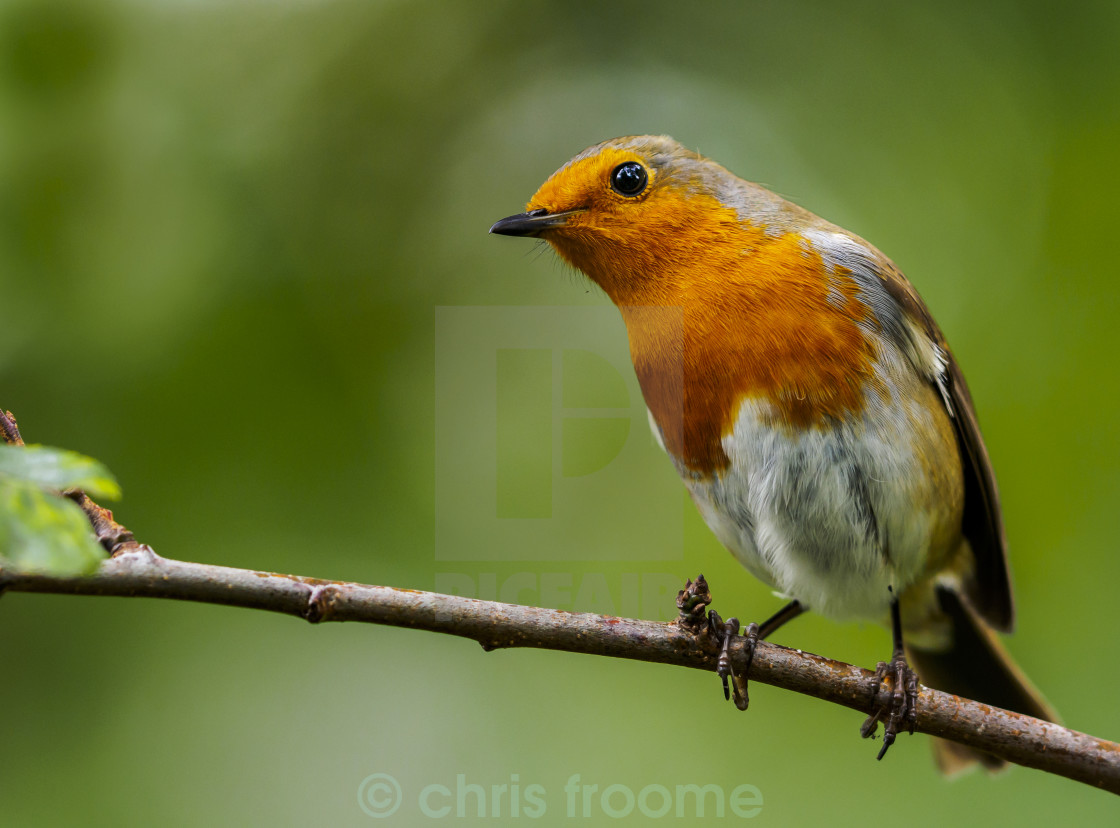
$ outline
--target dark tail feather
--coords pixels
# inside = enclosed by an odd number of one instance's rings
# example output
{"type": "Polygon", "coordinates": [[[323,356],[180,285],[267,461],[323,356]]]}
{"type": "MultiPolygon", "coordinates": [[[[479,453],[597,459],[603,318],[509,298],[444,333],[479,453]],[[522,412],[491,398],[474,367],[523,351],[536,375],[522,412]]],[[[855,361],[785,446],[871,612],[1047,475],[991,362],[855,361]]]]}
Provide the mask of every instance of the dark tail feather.
{"type": "MultiPolygon", "coordinates": [[[[1057,715],[1005,650],[993,631],[954,590],[938,586],[937,595],[941,609],[951,621],[954,637],[951,647],[943,652],[908,648],[908,656],[923,685],[998,707],[1049,721],[1058,721],[1057,715]]],[[[990,771],[999,770],[1007,763],[994,756],[957,743],[934,738],[935,757],[942,773],[954,774],[977,762],[990,771]]]]}

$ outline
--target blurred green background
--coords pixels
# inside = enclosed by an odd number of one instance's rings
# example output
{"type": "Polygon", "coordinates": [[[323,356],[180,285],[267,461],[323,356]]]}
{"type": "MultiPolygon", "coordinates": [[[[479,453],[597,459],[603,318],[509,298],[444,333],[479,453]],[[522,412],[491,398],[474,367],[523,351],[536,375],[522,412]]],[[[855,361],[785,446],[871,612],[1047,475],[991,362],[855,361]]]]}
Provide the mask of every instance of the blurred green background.
{"type": "MultiPolygon", "coordinates": [[[[671,527],[657,553],[607,559],[491,539],[486,525],[540,519],[540,479],[566,485],[610,465],[620,440],[648,441],[642,421],[624,424],[632,382],[579,357],[587,330],[573,330],[563,405],[610,408],[623,425],[557,432],[548,361],[499,356],[499,389],[436,380],[436,364],[456,349],[437,344],[437,306],[585,307],[596,335],[625,355],[622,327],[602,296],[528,241],[487,237],[490,222],[517,211],[552,170],[589,144],[621,134],[664,132],[871,240],[897,262],[924,294],[967,372],[1001,485],[1021,617],[1010,649],[1074,729],[1120,738],[1116,703],[1120,562],[1112,547],[1120,483],[1116,344],[1120,155],[1120,6],[1114,3],[860,3],[450,2],[68,2],[28,0],[0,4],[0,405],[15,412],[28,440],[74,448],[105,461],[125,486],[116,516],[164,556],[422,589],[453,585],[561,607],[666,617],[677,582],[704,571],[721,610],[760,620],[780,603],[735,564],[702,525],[664,461],[620,485],[664,510],[666,479],[671,527]],[[500,503],[478,527],[436,524],[457,502],[459,448],[435,437],[442,416],[455,434],[498,442],[498,464],[478,468],[478,489],[500,503]]],[[[547,651],[483,651],[469,640],[362,625],[311,625],[267,613],[167,602],[10,594],[0,599],[0,810],[3,824],[368,824],[357,791],[371,773],[393,775],[405,796],[395,824],[428,824],[415,799],[426,784],[542,785],[549,824],[565,824],[565,782],[607,785],[754,784],[765,800],[757,821],[774,825],[852,825],[883,817],[913,825],[1103,823],[1116,803],[1088,787],[1025,769],[946,782],[935,773],[924,736],[903,737],[883,764],[858,736],[859,714],[756,685],[748,715],[722,702],[714,675],[547,651]]],[[[887,632],[806,618],[780,633],[778,641],[869,666],[887,654],[887,632]]],[[[585,524],[552,512],[550,538],[569,529],[622,544],[641,533],[641,515],[600,509],[585,524]]]]}

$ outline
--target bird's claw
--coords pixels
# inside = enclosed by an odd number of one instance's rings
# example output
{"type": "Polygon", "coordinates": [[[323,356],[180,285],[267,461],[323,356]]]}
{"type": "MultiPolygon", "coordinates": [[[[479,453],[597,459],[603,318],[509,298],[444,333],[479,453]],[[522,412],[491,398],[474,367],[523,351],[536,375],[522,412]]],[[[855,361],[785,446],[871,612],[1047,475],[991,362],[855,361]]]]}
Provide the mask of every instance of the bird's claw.
{"type": "Polygon", "coordinates": [[[730,618],[725,622],[715,610],[708,610],[712,597],[706,581],[701,573],[695,581],[689,580],[677,596],[677,604],[679,611],[678,624],[693,635],[701,639],[707,637],[716,641],[719,646],[717,673],[722,681],[725,699],[734,698],[737,709],[746,710],[749,704],[747,688],[747,677],[760,635],[760,626],[754,623],[748,624],[743,635],[746,654],[746,666],[740,675],[734,671],[731,658],[731,646],[733,638],[739,634],[740,622],[735,618],[730,618]]]}
{"type": "Polygon", "coordinates": [[[744,637],[747,654],[747,665],[742,674],[736,674],[732,666],[730,650],[732,639],[739,634],[740,623],[737,618],[729,618],[725,623],[715,610],[709,612],[709,628],[720,637],[720,650],[717,662],[717,674],[721,677],[725,700],[733,698],[736,706],[739,710],[746,710],[749,706],[748,683],[747,678],[758,639],[758,625],[753,622],[747,625],[744,637]]]}
{"type": "Polygon", "coordinates": [[[875,710],[863,723],[860,730],[862,737],[869,738],[875,734],[879,722],[883,723],[884,731],[883,744],[876,759],[881,760],[886,754],[899,732],[914,732],[917,712],[918,676],[909,666],[903,654],[896,654],[890,662],[879,662],[873,682],[873,695],[875,699],[875,710]],[[889,676],[891,691],[888,701],[880,702],[879,697],[883,683],[889,676]]]}

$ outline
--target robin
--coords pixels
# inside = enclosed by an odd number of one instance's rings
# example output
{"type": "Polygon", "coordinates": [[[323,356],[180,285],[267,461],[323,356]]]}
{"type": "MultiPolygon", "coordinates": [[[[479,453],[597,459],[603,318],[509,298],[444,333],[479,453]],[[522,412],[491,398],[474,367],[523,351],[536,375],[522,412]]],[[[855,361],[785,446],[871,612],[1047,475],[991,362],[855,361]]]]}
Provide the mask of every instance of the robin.
{"type": "MultiPolygon", "coordinates": [[[[599,143],[574,157],[543,184],[522,213],[497,221],[491,233],[541,238],[602,288],[620,310],[654,434],[672,460],[709,528],[748,570],[791,602],[768,621],[746,628],[749,647],[807,609],[837,621],[870,619],[891,625],[893,657],[877,667],[877,682],[891,684],[890,700],[862,725],[866,737],[885,724],[880,760],[901,729],[913,729],[918,684],[911,662],[932,687],[1051,721],[1055,715],[1000,645],[993,631],[1012,631],[1014,610],[997,485],[963,375],[933,317],[911,284],[888,258],[863,240],[665,137],[630,136],[599,143]]],[[[934,740],[939,765],[948,773],[977,762],[996,769],[1002,760],[955,743],[934,740]]],[[[736,699],[745,708],[745,686],[736,685],[736,699]]],[[[725,631],[725,651],[738,622],[725,631]]]]}

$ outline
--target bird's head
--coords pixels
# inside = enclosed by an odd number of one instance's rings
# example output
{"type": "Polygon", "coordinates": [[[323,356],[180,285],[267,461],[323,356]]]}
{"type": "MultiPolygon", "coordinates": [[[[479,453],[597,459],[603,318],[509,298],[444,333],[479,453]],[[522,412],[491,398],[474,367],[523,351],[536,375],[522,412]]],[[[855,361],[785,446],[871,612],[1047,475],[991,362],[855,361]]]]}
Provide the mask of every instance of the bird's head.
{"type": "Polygon", "coordinates": [[[552,175],[529,201],[525,212],[497,221],[490,230],[496,234],[539,237],[550,243],[560,256],[596,281],[617,304],[662,304],[672,300],[681,273],[694,271],[700,261],[716,266],[720,257],[712,251],[744,252],[740,237],[746,227],[761,232],[769,230],[768,218],[777,218],[785,202],[761,188],[740,179],[718,165],[665,136],[631,136],[609,140],[583,151],[552,175]]]}

